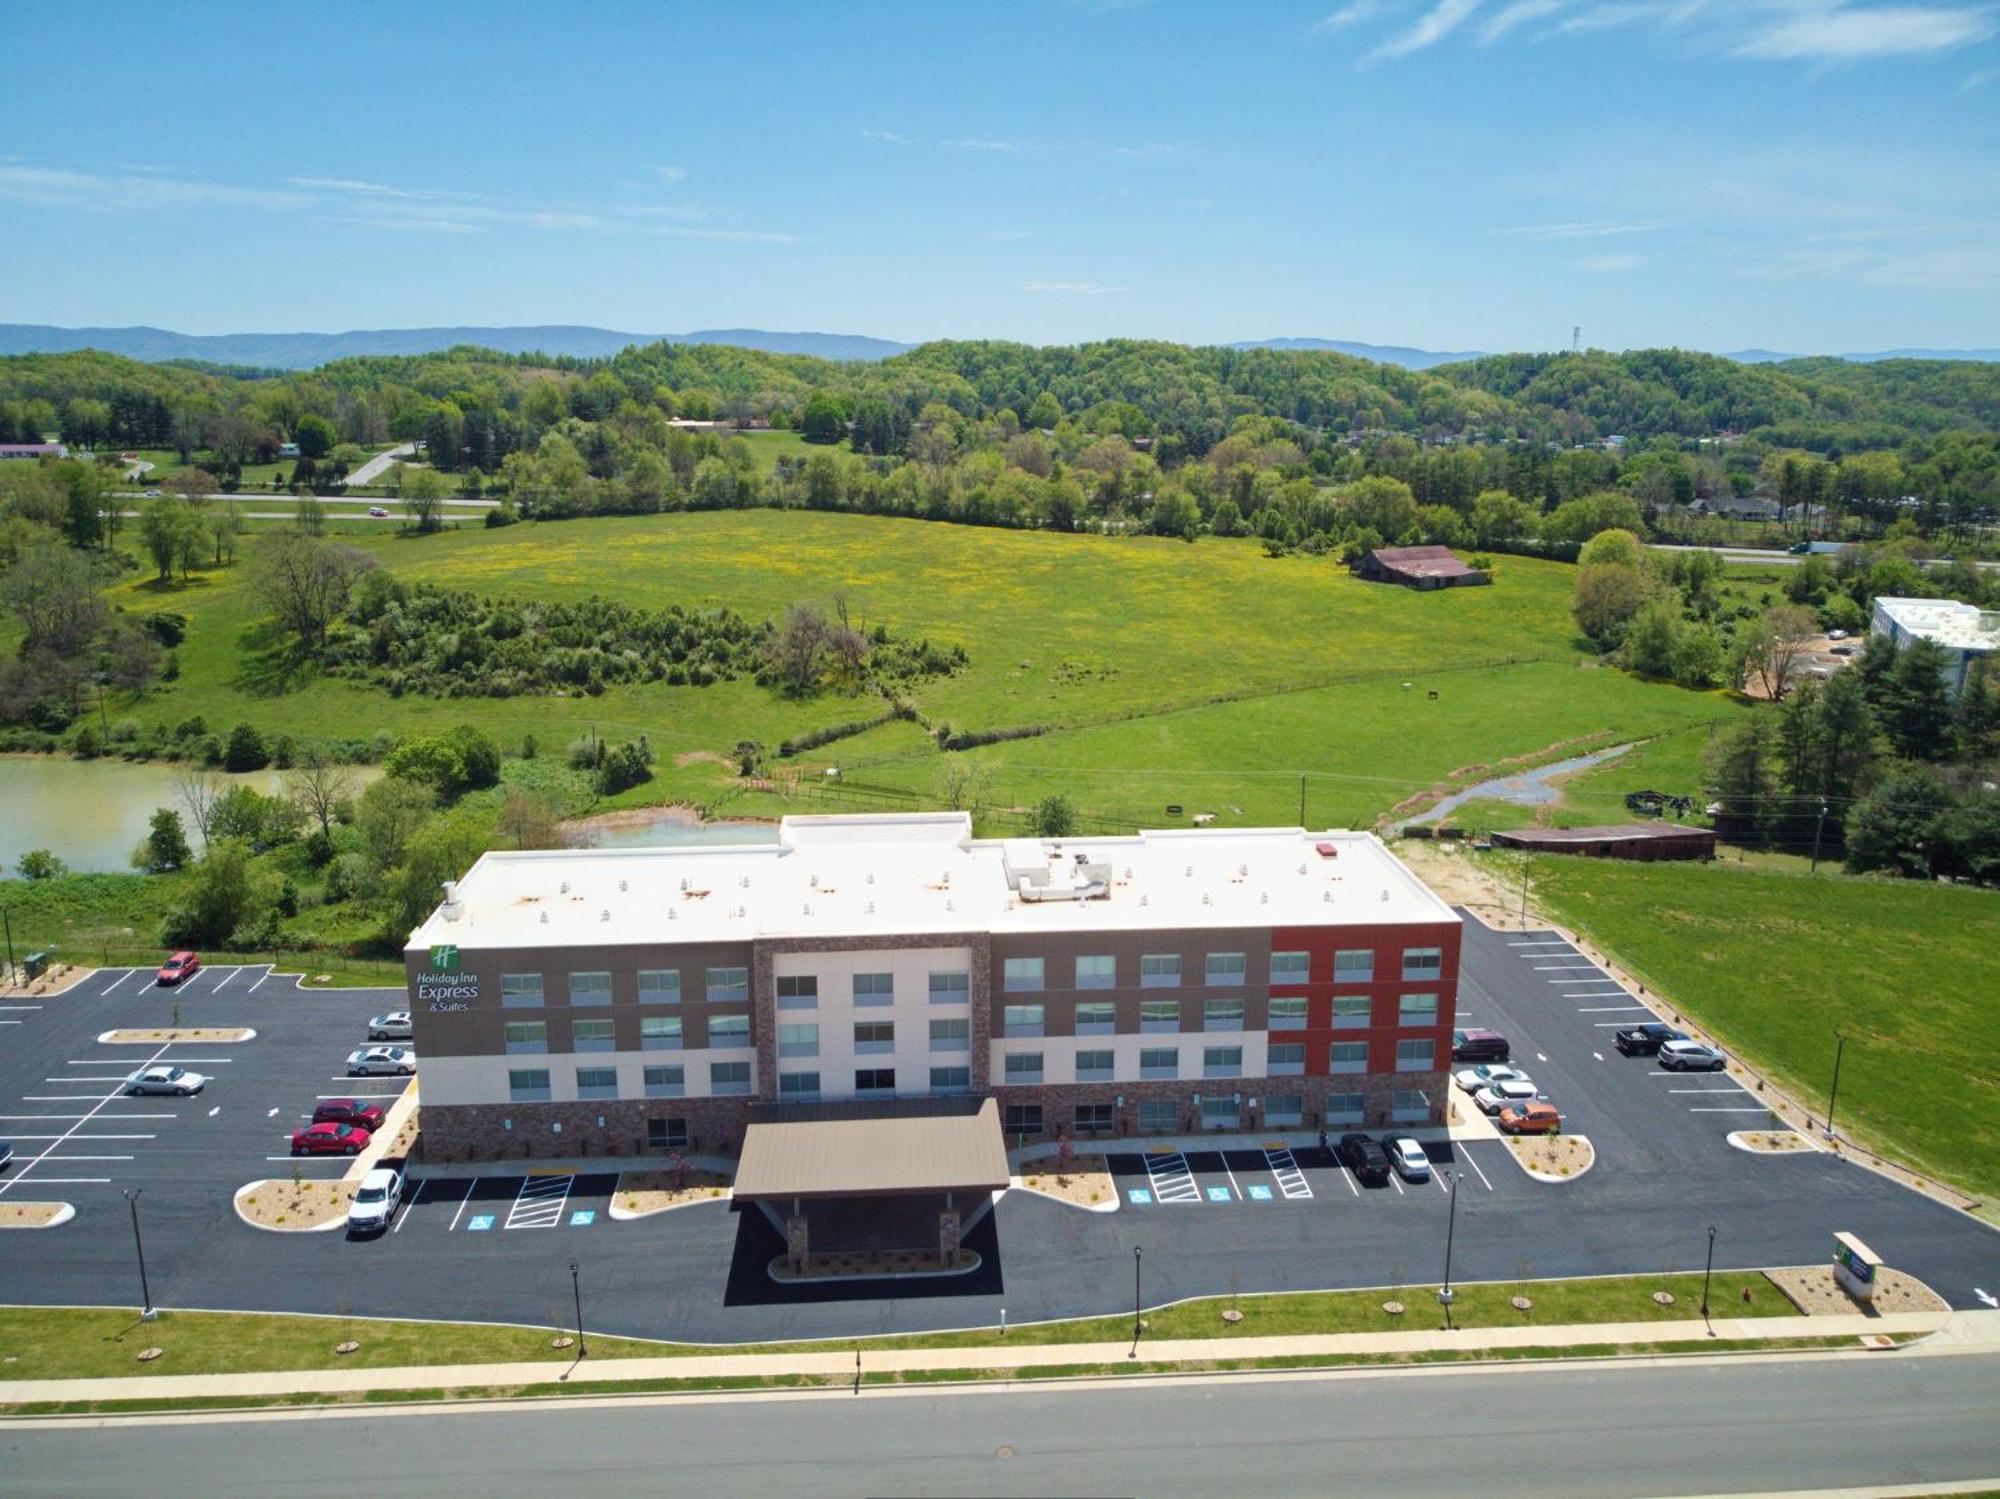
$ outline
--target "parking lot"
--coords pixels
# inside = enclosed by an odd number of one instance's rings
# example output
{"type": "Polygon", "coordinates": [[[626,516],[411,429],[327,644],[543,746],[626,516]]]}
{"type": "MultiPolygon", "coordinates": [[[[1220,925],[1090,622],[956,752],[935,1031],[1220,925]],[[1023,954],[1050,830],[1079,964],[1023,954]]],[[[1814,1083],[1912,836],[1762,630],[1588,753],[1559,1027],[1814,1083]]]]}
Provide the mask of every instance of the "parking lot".
{"type": "Polygon", "coordinates": [[[1124,1209],[1231,1208],[1304,1208],[1311,1204],[1336,1207],[1345,1200],[1377,1192],[1427,1201],[1449,1191],[1448,1180],[1455,1178],[1467,1192],[1525,1189],[1530,1183],[1502,1154],[1505,1148],[1496,1142],[1432,1142],[1422,1146],[1432,1169],[1428,1180],[1407,1181],[1393,1170],[1386,1184],[1367,1186],[1331,1151],[1311,1146],[1289,1147],[1280,1142],[1248,1149],[1115,1151],[1106,1157],[1124,1209]]]}

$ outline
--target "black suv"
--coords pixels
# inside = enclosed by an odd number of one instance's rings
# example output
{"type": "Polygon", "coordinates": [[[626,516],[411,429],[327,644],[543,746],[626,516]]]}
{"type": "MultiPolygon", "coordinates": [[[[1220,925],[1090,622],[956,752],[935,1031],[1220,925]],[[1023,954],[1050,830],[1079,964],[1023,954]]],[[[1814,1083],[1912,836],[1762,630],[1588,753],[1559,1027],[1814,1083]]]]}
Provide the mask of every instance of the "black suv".
{"type": "Polygon", "coordinates": [[[1370,1135],[1356,1132],[1344,1134],[1339,1139],[1338,1152],[1340,1160],[1364,1184],[1387,1184],[1391,1169],[1391,1160],[1385,1147],[1370,1135]]]}
{"type": "Polygon", "coordinates": [[[1614,1037],[1614,1044],[1621,1053],[1631,1056],[1655,1056],[1665,1042],[1686,1039],[1685,1033],[1661,1023],[1652,1022],[1617,1031],[1614,1037]]]}
{"type": "Polygon", "coordinates": [[[1453,1061],[1464,1063],[1505,1063],[1511,1060],[1511,1048],[1507,1037],[1489,1029],[1456,1029],[1453,1034],[1453,1061]]]}

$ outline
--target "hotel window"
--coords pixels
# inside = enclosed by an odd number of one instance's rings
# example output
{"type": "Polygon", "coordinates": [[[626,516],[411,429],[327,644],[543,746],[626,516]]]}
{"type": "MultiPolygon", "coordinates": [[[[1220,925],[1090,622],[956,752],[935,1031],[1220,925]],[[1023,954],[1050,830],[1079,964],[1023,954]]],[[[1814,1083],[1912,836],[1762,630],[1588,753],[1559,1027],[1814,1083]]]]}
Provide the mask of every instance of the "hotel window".
{"type": "Polygon", "coordinates": [[[1003,1009],[1004,1035],[1012,1037],[1038,1037],[1044,1035],[1044,1006],[1038,1005],[1007,1005],[1003,1009]]]}
{"type": "Polygon", "coordinates": [[[778,1056],[783,1057],[811,1057],[819,1055],[819,1028],[817,1024],[806,1023],[802,1024],[781,1024],[777,1027],[778,1035],[778,1056]]]}
{"type": "Polygon", "coordinates": [[[705,970],[705,997],[710,1002],[745,1001],[749,996],[748,969],[743,967],[712,967],[705,970]]]}
{"type": "Polygon", "coordinates": [[[1178,1032],[1180,1028],[1180,1008],[1179,1001],[1141,1001],[1141,1033],[1155,1033],[1178,1032]]]}
{"type": "Polygon", "coordinates": [[[1372,1022],[1372,998],[1366,995],[1344,996],[1336,995],[1333,1000],[1333,1028],[1344,1029],[1367,1028],[1372,1022]]]}
{"type": "Polygon", "coordinates": [[[1228,1000],[1208,1000],[1203,1003],[1203,1029],[1209,1031],[1240,1031],[1243,1027],[1244,1005],[1240,999],[1228,1000]]]}
{"type": "Polygon", "coordinates": [[[1080,1050],[1075,1053],[1076,1080],[1080,1082],[1111,1081],[1114,1076],[1114,1053],[1110,1050],[1080,1050]]]}
{"type": "Polygon", "coordinates": [[[671,1004],[680,1002],[680,972],[676,969],[661,970],[640,970],[637,975],[637,988],[639,1004],[671,1004]]]}
{"type": "Polygon", "coordinates": [[[1004,1109],[1003,1128],[1007,1134],[1040,1134],[1043,1128],[1043,1110],[1040,1104],[1010,1104],[1004,1109]]]}
{"type": "Polygon", "coordinates": [[[683,1024],[681,1016],[640,1016],[640,1036],[642,1049],[681,1049],[683,1042],[683,1024]]]}
{"type": "Polygon", "coordinates": [[[854,1051],[858,1054],[880,1054],[893,1052],[895,1043],[895,1027],[893,1022],[884,1021],[856,1022],[853,1027],[854,1051]]]}
{"type": "Polygon", "coordinates": [[[1335,958],[1334,981],[1338,984],[1373,982],[1374,953],[1372,949],[1337,951],[1335,958]]]}
{"type": "Polygon", "coordinates": [[[577,1095],[579,1099],[592,1099],[615,1098],[619,1095],[616,1068],[579,1068],[576,1072],[577,1095]]]}
{"type": "Polygon", "coordinates": [[[965,1003],[969,1001],[969,974],[960,970],[929,973],[929,999],[931,1004],[950,1004],[965,1003]]]}
{"type": "Polygon", "coordinates": [[[1442,953],[1440,948],[1405,948],[1402,957],[1402,977],[1405,981],[1414,980],[1434,980],[1442,977],[1442,953]]]}
{"type": "Polygon", "coordinates": [[[1179,1119],[1177,1102],[1171,1099],[1142,1099],[1139,1104],[1138,1127],[1141,1132],[1150,1133],[1172,1132],[1178,1128],[1179,1119]]]}
{"type": "Polygon", "coordinates": [[[1008,1085],[1037,1084],[1043,1082],[1043,1053],[1011,1053],[1004,1058],[1004,1082],[1008,1085]]]}
{"type": "Polygon", "coordinates": [[[853,976],[852,987],[852,1002],[855,1007],[884,1007],[894,1005],[894,978],[892,973],[858,973],[853,976]]]}
{"type": "Polygon", "coordinates": [[[1075,1034],[1080,1035],[1101,1035],[1114,1033],[1116,1028],[1115,1005],[1111,1002],[1094,1002],[1079,1002],[1075,1007],[1075,1034]]]}
{"type": "Polygon", "coordinates": [[[1011,957],[1004,960],[1003,987],[1006,992],[1034,992],[1044,989],[1044,960],[1040,957],[1011,957]]]}
{"type": "Polygon", "coordinates": [[[1116,958],[1112,955],[1080,956],[1076,959],[1075,987],[1079,989],[1105,989],[1115,987],[1116,979],[1116,958]]]}
{"type": "Polygon", "coordinates": [[[1402,994],[1400,998],[1398,1024],[1405,1026],[1428,1026],[1437,1024],[1438,998],[1437,994],[1402,994]]]}
{"type": "Polygon", "coordinates": [[[750,1022],[748,1014],[712,1014],[708,1020],[708,1043],[711,1048],[732,1048],[747,1047],[750,1043],[750,1022]]]}
{"type": "Polygon", "coordinates": [[[645,1097],[681,1097],[685,1094],[684,1067],[657,1065],[643,1068],[643,1084],[645,1097]]]}
{"type": "Polygon", "coordinates": [[[550,1097],[550,1072],[545,1069],[509,1070],[509,1101],[518,1102],[548,1101],[550,1097]]]}
{"type": "MultiPolygon", "coordinates": [[[[647,1118],[647,1148],[686,1149],[690,1142],[690,1134],[686,1118],[647,1118]]],[[[680,1096],[676,1094],[662,1096],[680,1096]]]]}
{"type": "Polygon", "coordinates": [[[1107,1133],[1115,1128],[1115,1112],[1113,1103],[1106,1102],[1091,1104],[1080,1104],[1076,1106],[1073,1121],[1073,1132],[1079,1134],[1107,1133]]]}
{"type": "Polygon", "coordinates": [[[750,1088],[750,1062],[713,1062],[710,1067],[711,1092],[718,1096],[749,1094],[750,1088]]]}
{"type": "Polygon", "coordinates": [[[571,973],[568,977],[569,1003],[573,1006],[608,1005],[612,1003],[611,975],[607,972],[571,973]]]}
{"type": "Polygon", "coordinates": [[[1329,1049],[1329,1072],[1334,1074],[1349,1073],[1365,1073],[1368,1069],[1368,1044],[1364,1042],[1332,1043],[1329,1049]]]}
{"type": "Polygon", "coordinates": [[[817,1101],[820,1096],[820,1073],[815,1072],[784,1072],[779,1075],[779,1090],[781,1099],[797,1102],[817,1101]]]}
{"type": "Polygon", "coordinates": [[[1397,1041],[1396,1068],[1397,1072],[1428,1071],[1434,1067],[1435,1042],[1427,1038],[1397,1041]]]}
{"type": "Polygon", "coordinates": [[[538,1008],[543,1006],[544,999],[542,975],[538,973],[522,974],[503,974],[501,979],[502,1008],[538,1008]]]}
{"type": "Polygon", "coordinates": [[[1429,1119],[1431,1111],[1428,1095],[1422,1089],[1396,1090],[1393,1097],[1392,1118],[1393,1122],[1419,1122],[1429,1119]]]}
{"type": "Polygon", "coordinates": [[[858,1069],[854,1074],[855,1082],[854,1086],[857,1094],[867,1094],[894,1093],[896,1074],[894,1068],[858,1069]]]}
{"type": "Polygon", "coordinates": [[[1141,958],[1141,987],[1176,987],[1180,985],[1181,960],[1179,954],[1147,954],[1141,958]]]}
{"type": "Polygon", "coordinates": [[[1234,1129],[1241,1123],[1241,1108],[1238,1099],[1226,1096],[1204,1098],[1201,1107],[1203,1129],[1234,1129]]]}
{"type": "Polygon", "coordinates": [[[615,1050],[616,1046],[613,1021],[609,1018],[597,1019],[579,1019],[571,1021],[572,1049],[578,1052],[607,1051],[615,1050]]]}
{"type": "Polygon", "coordinates": [[[1272,1076],[1292,1076],[1303,1075],[1305,1068],[1305,1046],[1301,1043],[1274,1044],[1269,1047],[1267,1073],[1272,1076]]]}
{"type": "Polygon", "coordinates": [[[930,1050],[934,1052],[950,1052],[969,1051],[969,1020],[962,1018],[933,1019],[929,1022],[930,1050]]]}
{"type": "Polygon", "coordinates": [[[1156,1049],[1142,1049],[1140,1053],[1140,1078],[1145,1079],[1177,1079],[1179,1072],[1179,1054],[1176,1048],[1160,1048],[1156,1049]]]}
{"type": "Polygon", "coordinates": [[[787,975],[776,978],[776,1009],[781,1010],[808,1010],[817,1008],[817,978],[813,975],[787,975]]]}
{"type": "Polygon", "coordinates": [[[1361,1123],[1365,1115],[1365,1095],[1360,1093],[1329,1094],[1326,1103],[1325,1121],[1328,1125],[1361,1123]]]}
{"type": "Polygon", "coordinates": [[[1299,1095],[1271,1095],[1266,1099],[1265,1124],[1274,1127],[1296,1127],[1303,1123],[1303,1097],[1299,1095]]]}
{"type": "Polygon", "coordinates": [[[1239,986],[1244,983],[1246,967],[1245,955],[1241,953],[1209,953],[1205,961],[1205,981],[1208,986],[1239,986]]]}
{"type": "Polygon", "coordinates": [[[1307,1021],[1307,1000],[1303,997],[1273,997],[1269,1002],[1269,1029],[1273,1030],[1305,1028],[1307,1021]]]}
{"type": "Polygon", "coordinates": [[[1242,1047],[1210,1047],[1204,1049],[1204,1076],[1212,1078],[1233,1078],[1242,1076],[1242,1047]]]}
{"type": "Polygon", "coordinates": [[[1274,952],[1271,956],[1270,982],[1273,986],[1303,984],[1309,980],[1310,961],[1308,952],[1274,952]]]}
{"type": "Polygon", "coordinates": [[[546,1023],[541,1021],[529,1022],[511,1021],[504,1024],[503,1033],[506,1054],[546,1053],[548,1049],[546,1023]]]}
{"type": "Polygon", "coordinates": [[[930,1086],[933,1093],[947,1094],[970,1092],[970,1067],[931,1067],[930,1072],[930,1086]]]}

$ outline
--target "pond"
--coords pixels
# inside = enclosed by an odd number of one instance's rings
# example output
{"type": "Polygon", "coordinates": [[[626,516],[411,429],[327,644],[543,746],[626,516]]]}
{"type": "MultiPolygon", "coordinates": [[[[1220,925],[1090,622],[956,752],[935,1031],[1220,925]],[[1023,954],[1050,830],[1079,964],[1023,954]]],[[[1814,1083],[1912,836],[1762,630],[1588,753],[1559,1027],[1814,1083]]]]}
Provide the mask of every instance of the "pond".
{"type": "Polygon", "coordinates": [[[678,806],[622,809],[564,823],[564,830],[578,847],[599,848],[676,847],[737,843],[776,843],[779,830],[775,823],[746,821],[703,822],[694,810],[678,806]]]}
{"type": "MultiPolygon", "coordinates": [[[[147,833],[152,812],[167,805],[186,814],[175,785],[182,768],[174,764],[106,759],[84,761],[56,755],[0,755],[0,859],[10,875],[23,852],[47,848],[77,872],[130,872],[132,851],[147,833]]],[[[268,794],[281,788],[283,772],[267,771],[217,777],[228,784],[245,784],[268,794]]],[[[352,767],[356,788],[380,773],[376,767],[352,767]]],[[[188,829],[190,841],[198,841],[192,827],[188,829]]]]}
{"type": "Polygon", "coordinates": [[[1476,784],[1446,797],[1425,811],[1395,823],[1391,832],[1399,832],[1406,827],[1437,823],[1459,806],[1479,800],[1491,800],[1530,806],[1546,805],[1557,801],[1562,793],[1555,780],[1606,762],[1627,752],[1633,746],[1625,744],[1476,784]]]}

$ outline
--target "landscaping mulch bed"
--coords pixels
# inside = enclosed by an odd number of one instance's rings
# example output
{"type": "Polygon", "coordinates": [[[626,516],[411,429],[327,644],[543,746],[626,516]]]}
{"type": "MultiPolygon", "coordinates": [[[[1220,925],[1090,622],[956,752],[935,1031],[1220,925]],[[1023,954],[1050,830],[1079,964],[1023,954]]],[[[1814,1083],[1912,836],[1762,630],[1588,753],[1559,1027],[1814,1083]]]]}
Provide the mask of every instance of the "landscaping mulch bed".
{"type": "Polygon", "coordinates": [[[624,1213],[641,1216],[694,1202],[714,1200],[723,1197],[731,1179],[728,1175],[705,1169],[689,1168],[683,1172],[668,1170],[630,1171],[621,1174],[613,1199],[624,1213]]]}
{"type": "Polygon", "coordinates": [[[99,1039],[105,1044],[161,1044],[183,1042],[237,1043],[252,1039],[255,1033],[247,1028],[211,1027],[161,1027],[147,1028],[116,1029],[106,1033],[99,1039]]]}
{"type": "Polygon", "coordinates": [[[0,1228],[24,1228],[29,1229],[47,1227],[56,1221],[67,1205],[60,1202],[0,1202],[0,1228]]]}
{"type": "Polygon", "coordinates": [[[1773,1284],[1806,1315],[1882,1314],[1909,1312],[1949,1313],[1950,1305],[1916,1277],[1887,1267],[1878,1272],[1875,1295],[1871,1304],[1857,1303],[1840,1288],[1831,1264],[1766,1271],[1773,1284]]]}
{"type": "Polygon", "coordinates": [[[1106,1158],[1101,1154],[1077,1154],[1059,1171],[1054,1159],[1026,1163],[1021,1170],[1022,1185],[1027,1189],[1082,1206],[1094,1206],[1116,1201],[1116,1191],[1106,1158]]]}
{"type": "Polygon", "coordinates": [[[264,1227],[291,1230],[309,1230],[346,1219],[357,1182],[312,1180],[294,1183],[288,1179],[265,1179],[251,1183],[236,1200],[239,1212],[252,1222],[264,1227]]]}
{"type": "Polygon", "coordinates": [[[1736,1132],[1731,1138],[1741,1148],[1758,1153],[1790,1153],[1814,1150],[1814,1146],[1795,1130],[1747,1131],[1736,1132]]]}
{"type": "Polygon", "coordinates": [[[1558,1178],[1577,1176],[1594,1163],[1594,1148],[1585,1136],[1560,1134],[1544,1136],[1505,1136],[1509,1147],[1517,1160],[1531,1171],[1558,1178]]]}

